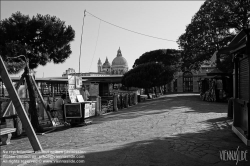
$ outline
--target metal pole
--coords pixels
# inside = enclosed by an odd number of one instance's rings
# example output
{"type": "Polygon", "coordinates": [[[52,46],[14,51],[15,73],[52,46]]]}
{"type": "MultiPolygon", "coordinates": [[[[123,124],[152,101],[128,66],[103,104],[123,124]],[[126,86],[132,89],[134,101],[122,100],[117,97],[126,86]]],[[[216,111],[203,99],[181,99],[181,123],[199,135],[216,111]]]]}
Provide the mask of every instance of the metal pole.
{"type": "Polygon", "coordinates": [[[80,49],[79,62],[79,74],[80,72],[80,67],[81,55],[81,51],[82,39],[83,29],[84,23],[84,19],[86,15],[86,10],[84,10],[84,14],[82,27],[81,40],[80,45],[80,49]]]}

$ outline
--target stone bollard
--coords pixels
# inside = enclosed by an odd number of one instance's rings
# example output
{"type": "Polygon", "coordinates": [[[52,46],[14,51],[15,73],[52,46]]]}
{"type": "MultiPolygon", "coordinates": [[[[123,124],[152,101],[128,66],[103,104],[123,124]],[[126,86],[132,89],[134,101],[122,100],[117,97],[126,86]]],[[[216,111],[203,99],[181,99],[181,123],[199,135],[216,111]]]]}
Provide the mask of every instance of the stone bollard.
{"type": "Polygon", "coordinates": [[[124,94],[121,94],[121,108],[123,109],[125,107],[125,103],[124,105],[125,101],[124,103],[125,99],[124,94]]]}
{"type": "Polygon", "coordinates": [[[96,116],[102,115],[101,114],[101,98],[102,97],[98,96],[96,98],[96,116]]]}
{"type": "Polygon", "coordinates": [[[134,103],[135,105],[138,104],[137,101],[137,93],[134,93],[134,103]]]}
{"type": "Polygon", "coordinates": [[[134,94],[133,93],[129,94],[131,95],[131,106],[134,105],[134,94]]]}
{"type": "Polygon", "coordinates": [[[134,93],[131,93],[131,105],[135,105],[134,98],[134,93]]]}
{"type": "Polygon", "coordinates": [[[118,111],[117,105],[118,95],[114,93],[113,98],[113,111],[118,111]]]}
{"type": "Polygon", "coordinates": [[[129,106],[133,105],[131,103],[131,96],[129,92],[128,95],[128,106],[129,106]]]}
{"type": "Polygon", "coordinates": [[[122,95],[120,93],[118,97],[119,102],[118,109],[122,109],[122,95]]]}
{"type": "Polygon", "coordinates": [[[128,108],[128,94],[126,92],[125,97],[125,108],[128,108]]]}
{"type": "Polygon", "coordinates": [[[117,94],[117,108],[119,111],[120,107],[120,96],[121,95],[117,94]]]}
{"type": "Polygon", "coordinates": [[[131,93],[131,105],[134,105],[134,95],[135,94],[131,93]]]}

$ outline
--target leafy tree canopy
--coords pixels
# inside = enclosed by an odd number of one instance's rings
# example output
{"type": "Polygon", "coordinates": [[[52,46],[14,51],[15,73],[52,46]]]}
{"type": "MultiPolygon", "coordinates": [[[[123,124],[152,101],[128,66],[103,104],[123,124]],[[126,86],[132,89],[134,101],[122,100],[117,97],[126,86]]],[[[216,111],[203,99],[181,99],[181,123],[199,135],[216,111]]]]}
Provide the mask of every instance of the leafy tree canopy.
{"type": "Polygon", "coordinates": [[[169,66],[165,66],[163,63],[159,62],[160,63],[152,62],[148,62],[150,63],[145,63],[137,66],[132,69],[126,73],[124,75],[122,78],[122,84],[126,86],[127,87],[132,87],[145,88],[145,89],[166,84],[172,80],[173,79],[173,75],[175,71],[176,70],[169,66]]]}
{"type": "Polygon", "coordinates": [[[147,52],[142,55],[137,59],[135,61],[133,68],[139,65],[151,62],[161,63],[165,66],[175,66],[175,68],[179,68],[178,67],[180,63],[181,52],[180,50],[170,49],[158,49],[160,50],[156,50],[148,52],[147,52]]]}
{"type": "Polygon", "coordinates": [[[32,69],[36,68],[39,65],[45,65],[49,62],[59,63],[63,63],[67,59],[71,53],[70,42],[75,38],[75,32],[71,26],[66,26],[65,22],[54,16],[37,14],[31,18],[27,15],[24,15],[19,12],[11,14],[11,17],[4,19],[0,21],[0,54],[5,62],[10,73],[18,73],[23,67],[23,60],[17,59],[8,59],[8,57],[15,57],[20,55],[24,55],[29,61],[29,68],[32,69]]]}
{"type": "Polygon", "coordinates": [[[17,12],[13,14],[12,13],[11,17],[0,21],[0,54],[3,59],[4,60],[9,73],[17,73],[24,68],[24,76],[27,84],[29,95],[30,100],[29,107],[29,111],[31,118],[31,122],[33,126],[36,131],[40,131],[41,129],[39,125],[36,104],[35,95],[35,91],[31,79],[32,75],[29,75],[30,69],[34,69],[40,65],[45,65],[49,62],[59,63],[63,63],[67,59],[71,53],[70,42],[74,40],[75,33],[71,26],[66,26],[65,22],[54,16],[46,15],[45,16],[38,14],[31,18],[27,15],[24,15],[19,12],[17,12]],[[24,58],[12,58],[15,57],[21,57],[22,54],[24,58]],[[25,60],[28,60],[27,66],[25,60]]]}
{"type": "MultiPolygon", "coordinates": [[[[185,33],[180,36],[178,40],[179,47],[183,50],[183,54],[182,58],[183,62],[183,67],[190,67],[197,69],[201,65],[204,60],[209,60],[215,51],[221,48],[226,46],[239,31],[250,26],[250,0],[206,0],[197,13],[193,17],[190,24],[186,28],[185,33]]],[[[231,64],[230,60],[228,60],[229,56],[220,56],[217,63],[222,65],[216,66],[223,71],[228,71],[231,64]]]]}

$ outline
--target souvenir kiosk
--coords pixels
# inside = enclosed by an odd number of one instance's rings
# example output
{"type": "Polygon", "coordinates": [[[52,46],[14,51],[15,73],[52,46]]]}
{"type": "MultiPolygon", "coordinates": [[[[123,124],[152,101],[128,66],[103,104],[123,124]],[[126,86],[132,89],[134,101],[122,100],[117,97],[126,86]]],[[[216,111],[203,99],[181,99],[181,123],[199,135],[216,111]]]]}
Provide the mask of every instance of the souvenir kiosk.
{"type": "Polygon", "coordinates": [[[208,101],[227,102],[230,97],[232,97],[232,83],[231,85],[232,80],[230,79],[232,79],[230,74],[224,73],[217,68],[215,68],[215,69],[208,73],[207,72],[207,76],[204,76],[198,81],[199,83],[200,96],[203,101],[208,101]]]}
{"type": "Polygon", "coordinates": [[[97,105],[97,101],[84,101],[83,97],[80,93],[80,89],[82,86],[82,81],[81,77],[73,76],[68,76],[68,90],[69,94],[68,95],[70,100],[68,100],[69,102],[64,104],[63,109],[65,121],[71,124],[72,126],[80,124],[86,124],[87,122],[85,120],[96,115],[97,105]]]}
{"type": "Polygon", "coordinates": [[[246,145],[250,146],[250,102],[249,98],[250,94],[250,42],[250,29],[244,29],[237,34],[227,47],[221,49],[218,53],[223,54],[227,54],[225,55],[232,54],[233,56],[234,69],[233,78],[233,97],[229,103],[228,107],[233,110],[233,121],[232,130],[246,145]]]}
{"type": "Polygon", "coordinates": [[[79,101],[81,102],[70,103],[64,104],[64,111],[65,121],[69,123],[73,126],[81,124],[85,124],[90,121],[87,119],[96,115],[95,110],[96,112],[96,101],[79,101]]]}

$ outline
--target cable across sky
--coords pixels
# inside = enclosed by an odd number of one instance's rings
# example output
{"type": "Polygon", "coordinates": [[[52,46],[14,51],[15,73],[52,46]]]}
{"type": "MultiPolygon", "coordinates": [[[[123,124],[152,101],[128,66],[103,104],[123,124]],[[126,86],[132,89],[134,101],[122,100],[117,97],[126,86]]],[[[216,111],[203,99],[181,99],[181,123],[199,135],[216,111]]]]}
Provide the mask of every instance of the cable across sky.
{"type": "Polygon", "coordinates": [[[89,68],[89,72],[90,70],[92,65],[93,59],[94,58],[97,46],[97,43],[99,38],[99,34],[101,22],[101,21],[100,19],[98,30],[97,39],[96,40],[94,52],[92,58],[91,63],[89,68]]]}
{"type": "Polygon", "coordinates": [[[130,32],[145,36],[153,38],[167,41],[176,42],[176,41],[163,38],[161,38],[149,35],[134,31],[130,30],[114,24],[104,20],[92,14],[85,10],[86,12],[87,13],[96,18],[99,19],[99,20],[111,25],[127,31],[131,31],[130,32]]]}

